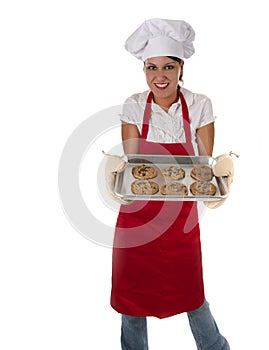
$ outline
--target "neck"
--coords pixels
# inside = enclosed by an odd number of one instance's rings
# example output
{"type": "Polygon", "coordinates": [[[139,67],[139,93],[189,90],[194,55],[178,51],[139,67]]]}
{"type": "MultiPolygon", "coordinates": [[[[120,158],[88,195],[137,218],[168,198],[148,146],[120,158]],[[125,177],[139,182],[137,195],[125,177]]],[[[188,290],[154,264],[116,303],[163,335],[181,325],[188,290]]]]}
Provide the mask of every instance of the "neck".
{"type": "Polygon", "coordinates": [[[163,98],[156,96],[153,93],[153,98],[154,102],[160,106],[162,108],[166,110],[168,110],[171,106],[172,104],[177,102],[179,98],[179,95],[177,90],[176,93],[172,96],[167,97],[163,98]]]}

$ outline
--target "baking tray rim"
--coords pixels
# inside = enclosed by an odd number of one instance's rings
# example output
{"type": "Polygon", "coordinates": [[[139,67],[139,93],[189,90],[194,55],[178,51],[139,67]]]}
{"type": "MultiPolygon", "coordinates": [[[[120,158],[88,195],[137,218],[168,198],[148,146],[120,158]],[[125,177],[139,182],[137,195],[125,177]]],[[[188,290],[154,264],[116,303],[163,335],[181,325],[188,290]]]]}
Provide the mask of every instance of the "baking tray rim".
{"type": "MultiPolygon", "coordinates": [[[[121,172],[116,173],[116,179],[114,189],[114,193],[121,198],[125,200],[151,200],[164,201],[168,200],[173,201],[204,201],[206,202],[223,200],[229,196],[229,192],[225,177],[220,177],[214,176],[213,181],[217,187],[217,192],[220,194],[212,196],[204,195],[195,196],[190,193],[186,196],[167,195],[163,195],[160,193],[152,195],[139,195],[122,193],[119,189],[123,181],[123,177],[126,170],[132,166],[131,164],[151,164],[159,169],[159,166],[180,164],[184,169],[184,165],[188,167],[198,165],[207,165],[211,167],[216,162],[216,158],[209,156],[197,156],[175,155],[165,155],[143,154],[127,154],[125,158],[127,165],[127,167],[121,172]]],[[[134,177],[132,181],[136,181],[134,177]]],[[[193,183],[196,180],[192,179],[193,183]]]]}

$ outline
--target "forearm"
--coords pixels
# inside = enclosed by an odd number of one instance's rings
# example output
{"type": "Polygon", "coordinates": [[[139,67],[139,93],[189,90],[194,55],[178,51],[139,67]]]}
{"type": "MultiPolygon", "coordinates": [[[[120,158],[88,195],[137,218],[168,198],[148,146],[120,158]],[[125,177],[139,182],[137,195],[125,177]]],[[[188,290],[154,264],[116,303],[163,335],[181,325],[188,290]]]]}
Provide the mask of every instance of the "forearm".
{"type": "Polygon", "coordinates": [[[139,153],[140,135],[137,126],[133,124],[123,123],[122,124],[122,140],[124,152],[126,154],[137,154],[139,153]]]}
{"type": "Polygon", "coordinates": [[[204,126],[196,130],[197,141],[198,145],[198,149],[199,155],[204,156],[212,156],[214,143],[214,137],[215,133],[214,128],[214,123],[210,123],[210,124],[204,126]]]}

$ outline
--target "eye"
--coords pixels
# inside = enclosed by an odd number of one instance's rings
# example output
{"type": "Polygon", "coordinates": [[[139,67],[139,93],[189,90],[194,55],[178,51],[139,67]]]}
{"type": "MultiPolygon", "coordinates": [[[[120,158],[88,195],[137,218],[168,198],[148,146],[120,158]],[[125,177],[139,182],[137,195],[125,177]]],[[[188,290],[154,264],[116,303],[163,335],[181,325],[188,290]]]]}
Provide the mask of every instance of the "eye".
{"type": "Polygon", "coordinates": [[[172,65],[167,65],[166,67],[165,65],[165,70],[170,70],[174,69],[174,66],[172,65]]]}
{"type": "Polygon", "coordinates": [[[156,66],[152,65],[150,65],[146,67],[148,68],[146,69],[151,70],[156,70],[156,66]]]}

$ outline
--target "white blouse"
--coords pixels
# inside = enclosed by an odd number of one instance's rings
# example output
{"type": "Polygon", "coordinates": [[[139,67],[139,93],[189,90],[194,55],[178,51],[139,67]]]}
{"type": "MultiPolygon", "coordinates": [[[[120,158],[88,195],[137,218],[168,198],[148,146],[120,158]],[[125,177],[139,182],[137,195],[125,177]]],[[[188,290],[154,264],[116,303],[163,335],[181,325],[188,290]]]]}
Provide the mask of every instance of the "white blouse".
{"type": "MultiPolygon", "coordinates": [[[[185,135],[183,127],[183,121],[181,104],[180,100],[172,105],[167,112],[152,101],[152,111],[147,138],[148,141],[162,143],[185,143],[185,135]]],[[[196,137],[196,130],[199,128],[215,121],[215,117],[213,115],[212,105],[210,99],[206,96],[201,94],[193,93],[183,87],[181,90],[188,106],[193,146],[194,146],[195,154],[198,155],[198,147],[196,137]]],[[[126,99],[120,117],[121,121],[128,123],[137,125],[140,133],[141,133],[144,112],[149,90],[135,94],[126,99]]]]}

